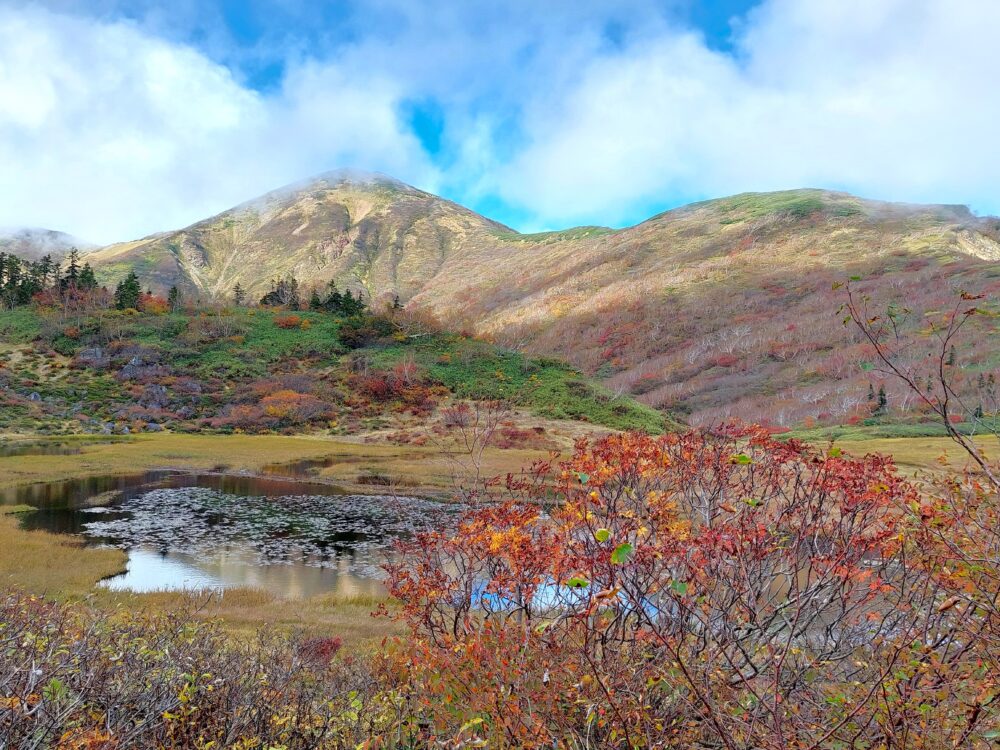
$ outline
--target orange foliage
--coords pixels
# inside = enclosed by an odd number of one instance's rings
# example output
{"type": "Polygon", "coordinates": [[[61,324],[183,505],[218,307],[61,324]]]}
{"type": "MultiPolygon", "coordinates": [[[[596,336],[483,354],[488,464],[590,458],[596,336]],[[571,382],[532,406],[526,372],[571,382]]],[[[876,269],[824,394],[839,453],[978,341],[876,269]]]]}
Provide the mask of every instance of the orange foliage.
{"type": "Polygon", "coordinates": [[[164,298],[156,295],[148,294],[144,294],[140,296],[139,305],[139,309],[143,312],[150,314],[161,315],[167,313],[169,309],[168,301],[164,298]]]}
{"type": "MultiPolygon", "coordinates": [[[[507,478],[507,499],[469,512],[453,532],[434,531],[400,546],[399,561],[388,566],[388,583],[413,634],[406,651],[422,721],[441,742],[529,747],[723,747],[727,748],[898,747],[932,748],[965,745],[1000,726],[991,706],[998,677],[998,617],[984,614],[970,622],[972,592],[951,569],[942,577],[932,536],[934,510],[922,506],[916,489],[898,476],[890,459],[874,455],[857,459],[775,439],[765,430],[728,428],[718,434],[616,435],[578,446],[572,460],[559,467],[544,465],[523,478],[507,478]]],[[[979,599],[996,603],[997,578],[986,576],[979,599]]]]}

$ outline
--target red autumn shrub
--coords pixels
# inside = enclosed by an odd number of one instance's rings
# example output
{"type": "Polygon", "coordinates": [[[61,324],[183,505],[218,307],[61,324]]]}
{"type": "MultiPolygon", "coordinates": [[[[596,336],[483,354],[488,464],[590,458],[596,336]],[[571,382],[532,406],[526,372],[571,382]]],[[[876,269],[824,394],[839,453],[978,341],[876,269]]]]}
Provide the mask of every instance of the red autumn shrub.
{"type": "Polygon", "coordinates": [[[164,298],[156,295],[148,294],[143,294],[139,300],[139,309],[143,312],[156,315],[162,315],[169,311],[169,302],[164,298]]]}
{"type": "Polygon", "coordinates": [[[396,381],[390,377],[388,373],[377,371],[352,377],[351,384],[354,389],[367,398],[377,401],[386,401],[391,400],[399,395],[396,381]]]}
{"type": "Polygon", "coordinates": [[[274,318],[274,324],[280,328],[285,329],[292,329],[301,327],[302,323],[302,319],[299,315],[289,314],[287,315],[279,315],[274,318]]]}
{"type": "Polygon", "coordinates": [[[343,644],[339,637],[313,637],[305,640],[298,644],[298,653],[301,658],[308,663],[320,667],[326,667],[341,649],[343,644]]]}
{"type": "MultiPolygon", "coordinates": [[[[941,572],[925,539],[936,526],[914,487],[898,476],[890,458],[872,455],[857,459],[775,439],[765,430],[754,428],[717,434],[617,435],[579,445],[568,464],[507,483],[509,499],[468,512],[454,531],[434,531],[400,545],[398,560],[387,567],[389,589],[402,603],[401,615],[411,630],[406,662],[416,692],[418,719],[442,744],[532,747],[671,747],[769,748],[981,746],[1000,726],[993,704],[997,679],[996,632],[996,580],[986,579],[979,608],[955,604],[961,569],[941,572]]],[[[996,550],[978,559],[996,560],[996,550]]]]}
{"type": "Polygon", "coordinates": [[[732,367],[738,363],[739,359],[738,356],[727,354],[717,356],[714,363],[718,366],[727,368],[732,367]]]}
{"type": "Polygon", "coordinates": [[[395,402],[398,409],[420,415],[428,414],[440,396],[448,392],[444,389],[427,384],[414,366],[405,362],[396,365],[393,371],[373,370],[351,374],[348,383],[355,392],[366,400],[380,404],[395,402]]]}

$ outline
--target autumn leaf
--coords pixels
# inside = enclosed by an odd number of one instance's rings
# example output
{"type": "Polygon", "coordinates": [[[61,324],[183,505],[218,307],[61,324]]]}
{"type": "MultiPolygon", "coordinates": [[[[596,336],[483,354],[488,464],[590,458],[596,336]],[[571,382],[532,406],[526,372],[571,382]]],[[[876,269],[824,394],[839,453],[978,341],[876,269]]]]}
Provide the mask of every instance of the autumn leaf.
{"type": "Polygon", "coordinates": [[[612,564],[620,565],[625,563],[634,551],[634,549],[632,545],[628,543],[622,543],[615,548],[611,555],[610,560],[612,564]]]}

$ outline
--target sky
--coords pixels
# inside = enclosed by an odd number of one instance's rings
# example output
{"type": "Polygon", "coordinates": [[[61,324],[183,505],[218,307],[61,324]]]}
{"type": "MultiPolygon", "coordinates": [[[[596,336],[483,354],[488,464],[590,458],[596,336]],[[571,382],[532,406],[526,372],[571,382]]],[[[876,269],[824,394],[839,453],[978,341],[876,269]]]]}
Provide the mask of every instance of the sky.
{"type": "Polygon", "coordinates": [[[683,203],[749,191],[821,186],[886,200],[968,204],[979,213],[1000,213],[1000,98],[995,95],[1000,69],[994,36],[1000,25],[1000,1],[986,0],[335,0],[0,0],[0,226],[38,226],[65,231],[93,243],[109,243],[185,226],[277,187],[337,168],[377,171],[449,198],[524,232],[587,224],[626,226],[683,203]]]}

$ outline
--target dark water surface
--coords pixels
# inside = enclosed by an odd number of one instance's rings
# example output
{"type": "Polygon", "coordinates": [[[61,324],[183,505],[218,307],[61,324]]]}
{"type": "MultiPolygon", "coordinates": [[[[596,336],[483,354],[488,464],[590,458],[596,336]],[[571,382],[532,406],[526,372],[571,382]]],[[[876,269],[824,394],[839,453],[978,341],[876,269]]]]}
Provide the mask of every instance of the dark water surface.
{"type": "Polygon", "coordinates": [[[0,458],[9,457],[39,455],[74,455],[82,453],[82,448],[78,445],[72,445],[67,443],[53,442],[22,442],[0,443],[0,458]]]}
{"type": "Polygon", "coordinates": [[[81,536],[88,544],[125,549],[129,556],[127,572],[101,583],[110,588],[143,591],[251,586],[294,599],[325,593],[348,595],[382,593],[381,565],[392,556],[392,542],[419,531],[446,525],[456,516],[457,507],[418,498],[349,494],[334,486],[276,477],[157,471],[127,476],[85,478],[0,491],[0,503],[30,505],[37,509],[22,516],[23,527],[81,536]]]}

